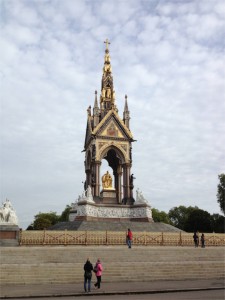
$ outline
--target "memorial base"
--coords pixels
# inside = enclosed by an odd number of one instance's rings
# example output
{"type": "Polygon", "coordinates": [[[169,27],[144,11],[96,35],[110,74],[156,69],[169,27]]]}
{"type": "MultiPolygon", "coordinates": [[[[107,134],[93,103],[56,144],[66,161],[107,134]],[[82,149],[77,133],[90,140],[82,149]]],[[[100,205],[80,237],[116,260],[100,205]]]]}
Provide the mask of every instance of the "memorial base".
{"type": "Polygon", "coordinates": [[[151,207],[147,204],[127,205],[100,204],[92,203],[86,201],[82,201],[75,206],[70,212],[69,221],[81,220],[100,221],[100,220],[105,221],[110,221],[108,222],[119,220],[117,221],[121,221],[148,222],[153,222],[152,215],[151,207]]]}
{"type": "Polygon", "coordinates": [[[0,246],[19,246],[19,230],[20,230],[18,226],[16,225],[9,225],[11,224],[3,225],[1,223],[0,228],[0,246]]]}

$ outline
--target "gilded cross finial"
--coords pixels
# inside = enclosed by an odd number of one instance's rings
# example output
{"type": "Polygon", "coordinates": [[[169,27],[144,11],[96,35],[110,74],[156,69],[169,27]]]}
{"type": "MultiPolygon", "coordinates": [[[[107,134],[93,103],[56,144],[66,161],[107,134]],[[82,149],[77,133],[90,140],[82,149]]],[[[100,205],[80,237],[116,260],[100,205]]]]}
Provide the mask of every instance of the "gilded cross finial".
{"type": "Polygon", "coordinates": [[[105,39],[107,40],[103,42],[106,44],[106,50],[108,50],[108,46],[110,43],[108,39],[105,39]]]}

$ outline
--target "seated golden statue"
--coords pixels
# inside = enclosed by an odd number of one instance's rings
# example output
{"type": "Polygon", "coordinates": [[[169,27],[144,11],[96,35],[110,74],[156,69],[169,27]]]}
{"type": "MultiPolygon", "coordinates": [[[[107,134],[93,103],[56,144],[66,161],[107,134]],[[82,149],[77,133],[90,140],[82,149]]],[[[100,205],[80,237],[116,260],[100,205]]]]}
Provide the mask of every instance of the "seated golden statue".
{"type": "Polygon", "coordinates": [[[108,171],[107,170],[106,175],[105,173],[102,177],[102,183],[103,189],[112,189],[112,178],[108,171]]]}

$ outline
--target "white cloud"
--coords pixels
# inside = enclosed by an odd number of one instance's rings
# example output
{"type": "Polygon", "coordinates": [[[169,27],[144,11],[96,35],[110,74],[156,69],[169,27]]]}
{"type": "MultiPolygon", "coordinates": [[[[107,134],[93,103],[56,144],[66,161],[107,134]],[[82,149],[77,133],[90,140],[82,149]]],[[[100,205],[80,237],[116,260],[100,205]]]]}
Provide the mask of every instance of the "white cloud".
{"type": "Polygon", "coordinates": [[[76,1],[76,6],[72,0],[60,1],[8,1],[2,1],[1,66],[1,131],[1,201],[7,197],[12,201],[18,213],[23,227],[27,226],[39,211],[55,211],[60,212],[82,192],[84,176],[84,154],[82,153],[86,127],[86,108],[94,103],[94,90],[100,91],[104,52],[104,39],[109,38],[111,42],[110,49],[117,103],[121,117],[124,106],[124,95],[128,94],[128,103],[131,116],[131,129],[138,142],[133,144],[133,172],[136,178],[135,188],[140,187],[144,194],[157,209],[168,211],[172,206],[187,205],[196,205],[212,213],[220,211],[216,199],[217,175],[224,171],[225,160],[223,148],[225,127],[224,123],[225,99],[224,40],[225,22],[223,16],[225,8],[223,1],[206,1],[202,2],[190,1],[76,1]]]}

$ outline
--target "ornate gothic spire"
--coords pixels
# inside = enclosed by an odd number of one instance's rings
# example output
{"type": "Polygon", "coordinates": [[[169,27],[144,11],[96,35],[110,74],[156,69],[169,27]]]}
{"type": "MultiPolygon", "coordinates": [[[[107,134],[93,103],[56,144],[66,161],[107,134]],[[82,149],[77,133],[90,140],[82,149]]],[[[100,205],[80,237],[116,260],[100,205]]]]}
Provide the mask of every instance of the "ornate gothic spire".
{"type": "Polygon", "coordinates": [[[109,45],[110,43],[107,38],[105,42],[106,46],[104,60],[103,74],[102,77],[101,93],[100,100],[101,112],[102,118],[109,110],[117,108],[115,106],[115,93],[113,85],[113,80],[111,62],[110,64],[109,45]]]}

